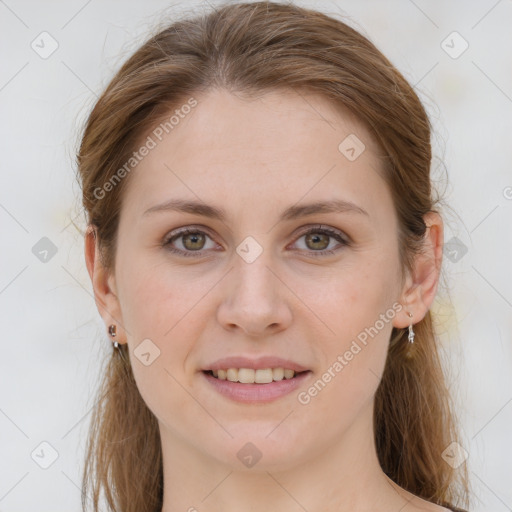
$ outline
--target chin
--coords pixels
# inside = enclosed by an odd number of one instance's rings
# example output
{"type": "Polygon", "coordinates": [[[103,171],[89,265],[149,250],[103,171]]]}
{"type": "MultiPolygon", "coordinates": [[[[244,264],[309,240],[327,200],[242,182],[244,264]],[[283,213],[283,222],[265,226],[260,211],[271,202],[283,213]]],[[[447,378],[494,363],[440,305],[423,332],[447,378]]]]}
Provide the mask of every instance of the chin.
{"type": "Polygon", "coordinates": [[[307,457],[303,450],[306,448],[301,440],[311,439],[311,436],[298,435],[290,436],[288,431],[278,432],[280,427],[276,428],[279,422],[263,422],[253,428],[244,427],[243,431],[227,428],[234,437],[222,445],[217,444],[210,452],[213,457],[219,460],[233,471],[258,473],[267,471],[272,472],[286,471],[300,464],[307,457]]]}

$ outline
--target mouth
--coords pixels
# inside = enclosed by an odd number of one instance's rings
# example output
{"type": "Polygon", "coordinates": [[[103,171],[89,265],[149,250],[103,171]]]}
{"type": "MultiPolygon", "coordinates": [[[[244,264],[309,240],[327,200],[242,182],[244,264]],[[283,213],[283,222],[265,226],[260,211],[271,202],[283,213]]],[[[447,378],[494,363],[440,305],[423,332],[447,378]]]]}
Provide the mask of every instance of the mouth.
{"type": "Polygon", "coordinates": [[[252,369],[242,368],[230,368],[214,370],[202,370],[201,372],[207,386],[217,393],[235,402],[250,404],[262,404],[271,402],[297,391],[300,386],[306,385],[306,380],[313,374],[311,370],[300,371],[288,370],[281,368],[252,369]]]}
{"type": "Polygon", "coordinates": [[[275,368],[255,369],[243,368],[230,368],[214,370],[203,370],[204,373],[216,379],[235,383],[250,384],[267,384],[284,380],[289,380],[297,378],[301,375],[310,372],[310,370],[300,371],[300,372],[281,367],[275,368]]]}

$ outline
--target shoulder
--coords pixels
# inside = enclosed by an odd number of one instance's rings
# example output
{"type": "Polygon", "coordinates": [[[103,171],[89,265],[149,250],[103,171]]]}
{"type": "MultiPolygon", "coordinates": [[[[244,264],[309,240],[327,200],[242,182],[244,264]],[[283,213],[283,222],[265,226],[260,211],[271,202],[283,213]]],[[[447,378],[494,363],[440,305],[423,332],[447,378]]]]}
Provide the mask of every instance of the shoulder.
{"type": "Polygon", "coordinates": [[[395,482],[388,478],[388,481],[395,490],[407,503],[401,508],[401,512],[467,512],[467,511],[454,507],[453,507],[445,502],[441,505],[426,500],[412,493],[397,485],[395,482]]]}
{"type": "Polygon", "coordinates": [[[417,509],[418,512],[467,512],[463,510],[458,508],[450,508],[439,505],[429,502],[424,502],[427,504],[424,506],[420,505],[417,509]]]}
{"type": "MultiPolygon", "coordinates": [[[[434,503],[427,502],[426,501],[427,505],[420,505],[414,508],[414,512],[464,512],[458,509],[452,509],[444,507],[443,506],[434,504],[434,503]]],[[[407,507],[406,510],[408,510],[407,507]]]]}
{"type": "Polygon", "coordinates": [[[456,508],[450,508],[433,503],[422,499],[416,496],[405,508],[403,512],[467,512],[463,510],[456,508]]]}

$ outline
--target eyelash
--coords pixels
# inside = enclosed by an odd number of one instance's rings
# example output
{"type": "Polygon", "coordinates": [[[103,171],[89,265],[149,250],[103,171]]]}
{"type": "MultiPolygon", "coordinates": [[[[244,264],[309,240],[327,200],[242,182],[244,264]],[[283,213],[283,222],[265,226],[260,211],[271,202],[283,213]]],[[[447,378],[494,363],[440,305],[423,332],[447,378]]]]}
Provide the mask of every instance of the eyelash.
{"type": "MultiPolygon", "coordinates": [[[[190,257],[200,257],[204,251],[201,250],[197,251],[185,251],[171,247],[171,242],[187,234],[204,234],[211,238],[209,234],[199,229],[186,228],[169,237],[164,241],[163,245],[168,250],[181,256],[190,257]]],[[[311,233],[319,233],[327,235],[337,240],[343,246],[348,246],[350,245],[349,241],[342,236],[338,231],[320,226],[311,228],[309,230],[302,233],[298,236],[297,240],[311,233]]],[[[322,256],[335,254],[340,248],[335,249],[331,249],[319,251],[309,251],[309,254],[316,256],[322,256]]]]}

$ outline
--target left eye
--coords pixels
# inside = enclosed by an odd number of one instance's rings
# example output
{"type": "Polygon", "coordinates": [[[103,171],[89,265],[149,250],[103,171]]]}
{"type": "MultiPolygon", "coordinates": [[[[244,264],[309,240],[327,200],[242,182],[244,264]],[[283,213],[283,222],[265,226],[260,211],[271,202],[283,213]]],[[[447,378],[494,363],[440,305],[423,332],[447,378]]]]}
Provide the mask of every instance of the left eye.
{"type": "MultiPolygon", "coordinates": [[[[187,228],[167,238],[163,245],[172,252],[184,256],[201,256],[203,251],[206,250],[205,245],[206,238],[212,239],[207,233],[198,229],[193,229],[187,228]],[[177,248],[173,246],[174,241],[181,240],[182,248],[177,248]]],[[[331,239],[337,240],[341,246],[348,246],[349,242],[341,233],[336,230],[320,227],[316,228],[312,228],[297,237],[297,241],[305,237],[305,243],[309,248],[309,252],[315,256],[335,253],[340,247],[333,249],[328,249],[331,239]]]]}
{"type": "Polygon", "coordinates": [[[338,241],[341,246],[348,246],[348,241],[338,231],[327,228],[313,228],[300,236],[298,240],[305,237],[305,243],[313,245],[313,252],[315,255],[332,254],[337,251],[334,249],[327,249],[330,244],[330,239],[334,239],[338,241]]]}

